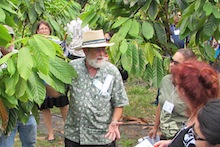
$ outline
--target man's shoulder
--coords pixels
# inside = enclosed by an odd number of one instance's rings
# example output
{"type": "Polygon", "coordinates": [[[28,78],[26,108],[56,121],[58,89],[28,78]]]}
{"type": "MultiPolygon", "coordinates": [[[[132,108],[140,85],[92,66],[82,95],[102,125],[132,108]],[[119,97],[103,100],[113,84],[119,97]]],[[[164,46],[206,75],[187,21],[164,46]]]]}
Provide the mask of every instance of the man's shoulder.
{"type": "Polygon", "coordinates": [[[71,60],[69,63],[69,64],[74,66],[75,65],[82,64],[84,60],[84,58],[79,58],[77,59],[71,60]]]}
{"type": "Polygon", "coordinates": [[[109,70],[118,71],[118,68],[113,64],[107,61],[105,61],[105,65],[104,63],[103,69],[109,70]]]}

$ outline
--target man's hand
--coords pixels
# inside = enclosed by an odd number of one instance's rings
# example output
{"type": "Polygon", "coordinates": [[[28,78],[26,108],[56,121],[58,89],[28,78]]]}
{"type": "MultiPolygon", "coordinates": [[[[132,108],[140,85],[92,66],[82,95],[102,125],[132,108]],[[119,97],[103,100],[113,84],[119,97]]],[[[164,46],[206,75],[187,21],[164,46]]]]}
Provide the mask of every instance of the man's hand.
{"type": "Polygon", "coordinates": [[[156,138],[157,130],[154,126],[149,132],[148,135],[150,138],[156,138]]]}
{"type": "Polygon", "coordinates": [[[124,123],[122,122],[113,121],[109,124],[108,133],[104,136],[110,140],[114,141],[116,138],[119,139],[120,139],[120,135],[119,126],[120,125],[124,123]]]}

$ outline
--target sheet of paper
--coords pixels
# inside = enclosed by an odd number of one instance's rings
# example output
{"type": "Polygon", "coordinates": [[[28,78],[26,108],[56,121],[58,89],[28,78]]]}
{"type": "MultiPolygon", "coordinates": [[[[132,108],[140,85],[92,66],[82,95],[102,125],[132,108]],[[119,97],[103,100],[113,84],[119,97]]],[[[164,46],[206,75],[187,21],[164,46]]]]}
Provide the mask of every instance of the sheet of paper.
{"type": "Polygon", "coordinates": [[[113,76],[108,74],[104,82],[102,89],[101,88],[101,93],[106,93],[108,90],[110,85],[113,78],[113,76]]]}
{"type": "Polygon", "coordinates": [[[135,146],[136,147],[153,147],[153,146],[146,138],[145,140],[135,146]]]}

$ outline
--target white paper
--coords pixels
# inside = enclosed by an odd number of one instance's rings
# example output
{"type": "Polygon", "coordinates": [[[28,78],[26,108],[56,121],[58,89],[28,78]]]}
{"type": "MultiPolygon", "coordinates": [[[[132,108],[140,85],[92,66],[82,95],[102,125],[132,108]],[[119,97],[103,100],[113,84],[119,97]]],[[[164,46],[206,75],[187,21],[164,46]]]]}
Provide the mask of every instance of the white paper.
{"type": "Polygon", "coordinates": [[[177,35],[181,34],[180,33],[180,30],[178,29],[176,30],[174,30],[174,34],[177,35]]]}
{"type": "Polygon", "coordinates": [[[95,79],[93,81],[93,85],[97,87],[95,88],[99,88],[97,89],[101,90],[103,85],[99,80],[95,79]]]}
{"type": "Polygon", "coordinates": [[[145,140],[135,146],[136,147],[153,147],[153,145],[147,140],[149,139],[145,139],[145,140]]]}
{"type": "Polygon", "coordinates": [[[174,104],[171,103],[167,101],[165,101],[165,102],[162,109],[171,114],[174,108],[174,104]]]}
{"type": "Polygon", "coordinates": [[[110,85],[113,78],[113,76],[108,74],[104,82],[103,86],[101,90],[101,93],[107,93],[108,90],[110,85]]]}

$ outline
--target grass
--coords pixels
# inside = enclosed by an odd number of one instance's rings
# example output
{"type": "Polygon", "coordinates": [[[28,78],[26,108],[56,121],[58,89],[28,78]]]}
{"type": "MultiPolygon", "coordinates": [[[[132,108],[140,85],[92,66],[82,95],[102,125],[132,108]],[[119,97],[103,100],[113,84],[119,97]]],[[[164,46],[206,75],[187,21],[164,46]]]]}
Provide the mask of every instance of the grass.
{"type": "MultiPolygon", "coordinates": [[[[124,107],[124,110],[123,115],[126,116],[131,116],[139,118],[146,118],[150,121],[149,122],[153,123],[155,111],[155,107],[150,104],[151,102],[155,101],[156,93],[156,89],[148,89],[146,88],[146,84],[144,82],[136,81],[129,81],[125,83],[125,86],[129,100],[129,105],[124,107]]],[[[36,147],[64,147],[63,138],[64,137],[56,136],[56,140],[52,143],[49,142],[45,140],[45,138],[46,134],[38,130],[37,142],[36,147]]],[[[125,133],[121,132],[121,138],[118,142],[117,140],[117,145],[121,147],[130,147],[134,146],[137,142],[138,136],[132,137],[125,133]]],[[[17,135],[15,139],[15,147],[21,147],[21,145],[17,132],[17,135]]],[[[53,110],[52,108],[52,113],[56,115],[60,115],[60,110],[56,108],[54,108],[53,110]]]]}

